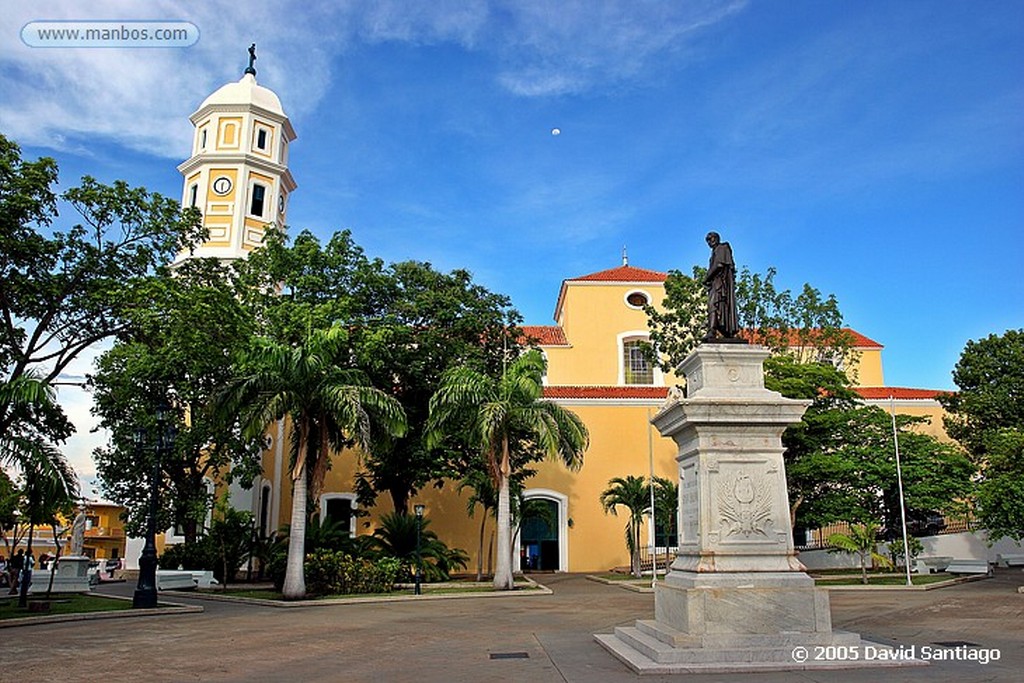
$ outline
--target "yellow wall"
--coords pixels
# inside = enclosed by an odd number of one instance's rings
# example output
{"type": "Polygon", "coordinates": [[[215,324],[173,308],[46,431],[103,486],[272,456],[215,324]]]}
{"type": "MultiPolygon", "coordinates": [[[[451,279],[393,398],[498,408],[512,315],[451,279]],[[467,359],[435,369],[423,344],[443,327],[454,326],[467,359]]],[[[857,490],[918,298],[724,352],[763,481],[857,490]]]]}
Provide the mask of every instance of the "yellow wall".
{"type": "Polygon", "coordinates": [[[876,387],[885,386],[883,377],[882,366],[881,349],[862,349],[857,351],[848,373],[855,386],[870,387],[876,387]]]}
{"type": "MultiPolygon", "coordinates": [[[[539,463],[537,475],[527,482],[527,490],[544,489],[558,492],[567,498],[567,515],[570,521],[567,538],[569,571],[601,571],[629,564],[623,533],[629,512],[620,509],[618,517],[603,512],[599,497],[612,477],[649,476],[649,448],[653,450],[655,475],[676,480],[675,445],[649,426],[649,416],[657,411],[660,400],[598,399],[570,399],[558,401],[581,417],[590,430],[591,443],[581,470],[575,473],[554,462],[539,463]]],[[[617,387],[620,350],[616,341],[622,332],[646,330],[646,315],[624,303],[625,293],[639,289],[648,293],[655,304],[660,304],[664,296],[662,283],[617,283],[585,284],[567,281],[561,317],[568,346],[544,346],[549,364],[547,379],[548,387],[577,385],[617,387]]],[[[463,548],[471,557],[468,570],[475,570],[482,510],[477,509],[473,518],[467,516],[466,504],[471,492],[458,493],[453,482],[439,490],[429,485],[409,503],[425,503],[432,530],[450,546],[463,548]]],[[[322,492],[351,494],[359,460],[353,451],[337,455],[322,492]]],[[[881,349],[862,350],[854,364],[861,385],[880,386],[882,382],[881,349]]],[[[931,415],[933,421],[921,430],[944,438],[938,405],[933,401],[906,401],[896,406],[900,413],[931,415]]],[[[369,516],[357,519],[357,534],[372,534],[381,516],[393,510],[389,495],[381,494],[369,516]]],[[[288,478],[286,442],[277,526],[289,522],[291,485],[288,478]]],[[[265,476],[271,476],[274,458],[273,449],[264,456],[265,476]]],[[[487,519],[486,538],[489,544],[495,527],[492,517],[487,519]]],[[[648,544],[646,522],[641,543],[648,544]]],[[[672,385],[676,380],[666,376],[665,385],[672,385]]]]}

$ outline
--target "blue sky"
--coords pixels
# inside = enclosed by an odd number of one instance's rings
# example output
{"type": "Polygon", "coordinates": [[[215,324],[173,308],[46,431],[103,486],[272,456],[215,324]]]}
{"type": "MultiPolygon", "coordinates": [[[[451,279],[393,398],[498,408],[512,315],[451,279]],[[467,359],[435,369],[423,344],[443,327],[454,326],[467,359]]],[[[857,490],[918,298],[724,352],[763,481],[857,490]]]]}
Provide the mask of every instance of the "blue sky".
{"type": "Polygon", "coordinates": [[[633,1],[281,2],[98,2],[6,6],[0,25],[0,130],[21,143],[27,156],[54,155],[67,185],[86,172],[107,181],[120,178],[178,198],[182,181],[174,167],[190,153],[189,115],[212,90],[241,76],[249,42],[258,43],[258,81],[278,93],[298,133],[289,164],[300,187],[290,202],[289,223],[324,236],[348,227],[368,253],[388,260],[423,259],[442,269],[466,267],[489,288],[508,294],[530,324],[549,324],[561,279],[616,266],[626,245],[632,265],[661,270],[707,263],[703,234],[714,228],[732,243],[738,263],[759,272],[774,265],[780,284],[797,290],[805,282],[837,296],[849,325],[883,344],[888,385],[953,389],[950,373],[966,341],[1024,326],[1024,236],[1024,4],[1017,2],[653,2],[633,1]],[[25,23],[43,19],[190,20],[202,33],[195,46],[177,49],[42,49],[23,46],[18,35],[25,23]]]}

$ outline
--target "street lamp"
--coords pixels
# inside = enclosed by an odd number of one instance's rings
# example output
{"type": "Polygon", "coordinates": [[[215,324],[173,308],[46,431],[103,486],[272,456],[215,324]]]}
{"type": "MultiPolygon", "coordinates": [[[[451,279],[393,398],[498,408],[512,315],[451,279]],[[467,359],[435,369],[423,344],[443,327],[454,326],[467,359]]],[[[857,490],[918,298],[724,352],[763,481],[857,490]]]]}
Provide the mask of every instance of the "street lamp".
{"type": "Polygon", "coordinates": [[[421,595],[422,568],[421,545],[421,532],[422,524],[425,508],[424,504],[415,504],[414,509],[417,522],[416,527],[417,534],[416,537],[416,568],[414,594],[421,595]]]}
{"type": "MultiPolygon", "coordinates": [[[[162,400],[155,410],[156,429],[150,497],[145,544],[139,560],[139,577],[133,600],[133,608],[157,608],[157,588],[156,575],[157,559],[155,539],[161,460],[173,448],[175,439],[175,430],[168,424],[169,406],[162,400]]],[[[146,449],[147,431],[140,428],[135,431],[134,440],[137,457],[146,449]]]]}

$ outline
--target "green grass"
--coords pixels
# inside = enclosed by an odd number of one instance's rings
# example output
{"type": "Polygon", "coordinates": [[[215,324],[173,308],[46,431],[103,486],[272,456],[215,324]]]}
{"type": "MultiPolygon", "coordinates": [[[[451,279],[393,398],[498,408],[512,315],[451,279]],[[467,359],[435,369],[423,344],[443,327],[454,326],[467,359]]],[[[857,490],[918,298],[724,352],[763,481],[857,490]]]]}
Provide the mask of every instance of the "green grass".
{"type": "Polygon", "coordinates": [[[612,581],[635,582],[641,582],[649,584],[652,581],[649,575],[644,577],[638,578],[629,573],[621,573],[616,572],[612,573],[609,573],[594,575],[601,579],[612,581]]]}
{"type": "MultiPolygon", "coordinates": [[[[859,576],[846,576],[834,578],[816,578],[816,585],[827,586],[847,585],[854,586],[863,584],[859,576]]],[[[867,585],[906,585],[906,575],[895,575],[873,576],[869,574],[867,585]]],[[[944,574],[929,574],[925,575],[911,575],[912,585],[917,586],[926,585],[948,580],[955,577],[944,574]]]]}
{"type": "MultiPolygon", "coordinates": [[[[6,600],[0,600],[0,619],[11,619],[36,616],[72,614],[124,610],[131,609],[133,604],[129,601],[121,600],[92,595],[69,594],[56,597],[50,600],[50,609],[45,612],[30,612],[28,607],[23,608],[19,607],[17,597],[13,596],[6,600]]],[[[30,597],[28,602],[44,602],[43,597],[30,597]]]]}

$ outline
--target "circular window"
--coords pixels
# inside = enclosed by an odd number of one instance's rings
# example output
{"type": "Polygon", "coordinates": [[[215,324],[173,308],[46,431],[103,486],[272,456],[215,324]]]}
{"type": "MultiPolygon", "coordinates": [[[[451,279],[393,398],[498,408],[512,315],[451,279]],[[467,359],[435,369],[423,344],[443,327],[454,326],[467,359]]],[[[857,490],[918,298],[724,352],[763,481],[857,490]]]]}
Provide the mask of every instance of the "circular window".
{"type": "Polygon", "coordinates": [[[645,292],[639,291],[634,291],[627,294],[625,300],[628,305],[634,308],[641,308],[649,304],[649,297],[645,292]]]}

